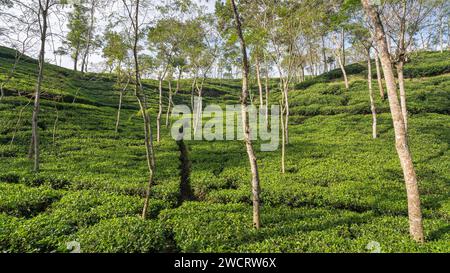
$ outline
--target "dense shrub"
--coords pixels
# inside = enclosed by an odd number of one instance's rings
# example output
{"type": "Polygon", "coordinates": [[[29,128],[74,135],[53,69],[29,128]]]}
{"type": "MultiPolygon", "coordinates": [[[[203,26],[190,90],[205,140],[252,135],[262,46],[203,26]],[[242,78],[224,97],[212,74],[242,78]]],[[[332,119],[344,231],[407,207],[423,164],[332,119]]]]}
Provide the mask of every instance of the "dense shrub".
{"type": "Polygon", "coordinates": [[[426,244],[417,244],[411,238],[408,231],[408,217],[375,217],[370,214],[359,214],[336,210],[312,209],[302,209],[288,210],[284,208],[268,209],[262,219],[266,226],[262,228],[260,237],[257,241],[244,243],[238,247],[238,252],[370,252],[375,251],[374,246],[379,245],[381,252],[449,252],[448,237],[445,233],[446,227],[445,221],[439,220],[425,220],[425,228],[429,231],[426,244]]]}
{"type": "Polygon", "coordinates": [[[72,237],[80,243],[81,252],[108,253],[139,253],[162,252],[172,251],[174,247],[170,238],[170,232],[164,228],[162,224],[153,220],[145,220],[135,217],[125,217],[123,218],[116,218],[108,220],[104,220],[93,226],[81,230],[72,237]]]}
{"type": "Polygon", "coordinates": [[[416,66],[412,68],[410,68],[406,67],[404,71],[404,75],[406,78],[410,78],[427,77],[439,75],[447,73],[450,73],[450,64],[448,63],[443,63],[441,64],[429,64],[420,66],[416,66]]]}
{"type": "MultiPolygon", "coordinates": [[[[117,217],[140,215],[143,205],[143,199],[139,197],[135,197],[102,192],[88,191],[78,191],[66,195],[58,202],[53,205],[52,210],[66,212],[69,214],[75,214],[73,218],[77,220],[80,226],[85,226],[90,225],[99,221],[99,220],[117,217]]],[[[148,217],[153,218],[157,216],[161,210],[170,207],[164,201],[151,199],[149,202],[148,217]]]]}
{"type": "MultiPolygon", "coordinates": [[[[9,250],[13,252],[49,252],[54,251],[63,244],[68,242],[70,235],[78,231],[93,225],[103,220],[125,217],[134,217],[139,216],[142,210],[143,202],[142,198],[100,192],[88,191],[78,191],[66,195],[58,202],[54,203],[50,210],[26,221],[17,226],[15,231],[11,236],[11,245],[9,250]]],[[[161,210],[167,208],[167,204],[162,201],[156,200],[150,200],[148,212],[149,218],[155,218],[161,210]]]]}
{"type": "Polygon", "coordinates": [[[156,199],[161,200],[162,200],[171,206],[175,206],[178,203],[180,195],[180,182],[175,180],[171,181],[165,181],[165,183],[163,183],[153,186],[151,190],[151,196],[156,199]]]}
{"type": "Polygon", "coordinates": [[[410,78],[415,78],[435,76],[445,74],[450,72],[450,63],[448,60],[450,59],[450,55],[449,51],[444,51],[443,53],[435,52],[420,52],[412,54],[408,63],[405,65],[404,72],[405,77],[410,78]]]}
{"type": "Polygon", "coordinates": [[[41,174],[31,174],[25,175],[21,177],[21,182],[26,185],[32,187],[38,187],[44,185],[48,186],[54,189],[67,189],[70,185],[71,183],[68,178],[63,175],[45,174],[39,173],[41,174]]]}
{"type": "Polygon", "coordinates": [[[15,231],[16,227],[20,224],[20,220],[19,219],[15,217],[9,216],[3,213],[0,213],[0,253],[2,252],[6,252],[9,250],[10,244],[11,234],[15,231]]]}
{"type": "Polygon", "coordinates": [[[68,235],[75,232],[77,229],[77,219],[75,219],[76,215],[73,213],[69,214],[65,211],[58,211],[51,214],[46,213],[40,214],[35,217],[20,223],[10,235],[10,244],[7,251],[10,252],[52,252],[56,250],[58,246],[62,243],[68,242],[68,235]]]}
{"type": "MultiPolygon", "coordinates": [[[[0,145],[0,159],[1,157],[8,158],[15,157],[18,153],[17,148],[13,146],[7,145],[2,145],[4,144],[0,145]]],[[[0,139],[2,142],[6,142],[10,139],[1,137],[0,139]]]]}
{"type": "Polygon", "coordinates": [[[185,202],[182,206],[176,209],[163,211],[159,218],[168,228],[172,229],[175,242],[182,252],[227,252],[232,251],[240,244],[244,241],[249,240],[249,238],[255,231],[251,228],[250,207],[238,204],[231,204],[225,205],[200,203],[196,202],[185,202]]]}
{"type": "Polygon", "coordinates": [[[209,201],[209,202],[226,204],[227,203],[245,203],[250,204],[251,202],[251,193],[249,189],[243,188],[239,188],[241,189],[229,189],[217,190],[209,192],[206,196],[205,201],[209,201]]]}
{"type": "Polygon", "coordinates": [[[30,217],[45,210],[50,205],[61,197],[60,193],[47,187],[32,188],[19,184],[0,184],[0,212],[19,217],[30,217]]]}
{"type": "Polygon", "coordinates": [[[18,183],[20,179],[19,175],[13,172],[5,172],[7,173],[0,174],[0,182],[13,183],[18,183]]]}

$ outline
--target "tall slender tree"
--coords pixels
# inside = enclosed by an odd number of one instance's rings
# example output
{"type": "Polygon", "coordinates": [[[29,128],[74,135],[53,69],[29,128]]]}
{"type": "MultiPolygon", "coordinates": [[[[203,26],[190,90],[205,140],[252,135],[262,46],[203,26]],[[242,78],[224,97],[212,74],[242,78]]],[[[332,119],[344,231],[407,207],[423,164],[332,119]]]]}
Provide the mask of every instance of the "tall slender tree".
{"type": "Polygon", "coordinates": [[[115,72],[116,80],[115,88],[119,91],[119,100],[116,118],[115,128],[115,132],[118,133],[120,121],[122,104],[124,95],[127,89],[131,79],[129,68],[130,64],[128,53],[129,46],[127,43],[125,35],[112,30],[108,29],[104,35],[105,44],[102,51],[108,67],[109,67],[110,72],[115,72]],[[122,67],[125,63],[125,69],[122,67]]]}
{"type": "Polygon", "coordinates": [[[244,140],[250,164],[252,179],[252,191],[253,213],[253,224],[256,229],[259,229],[261,225],[260,214],[260,183],[258,167],[256,155],[254,151],[250,135],[250,129],[248,113],[248,108],[249,92],[248,88],[249,74],[249,67],[246,44],[245,42],[241,25],[241,21],[235,0],[231,0],[231,6],[234,16],[236,30],[241,47],[242,61],[242,91],[241,98],[242,118],[244,134],[244,140]]]}
{"type": "Polygon", "coordinates": [[[69,31],[66,38],[67,39],[67,43],[71,50],[71,56],[74,62],[74,66],[73,68],[76,72],[78,69],[78,62],[82,52],[86,46],[86,36],[88,32],[88,18],[87,14],[88,10],[84,5],[85,4],[81,1],[73,5],[73,11],[69,13],[69,19],[67,27],[68,27],[69,31]]]}
{"type": "Polygon", "coordinates": [[[141,25],[139,17],[141,1],[139,0],[122,0],[127,15],[131,24],[132,47],[134,66],[134,93],[140,108],[140,112],[142,116],[144,128],[144,138],[148,171],[148,181],[145,193],[145,198],[142,213],[142,218],[145,219],[147,215],[150,197],[150,193],[154,182],[155,164],[155,158],[153,144],[152,130],[150,121],[151,121],[148,111],[147,103],[145,95],[143,92],[143,87],[141,79],[141,75],[139,57],[139,40],[141,36],[141,25]]]}
{"type": "MultiPolygon", "coordinates": [[[[373,40],[371,36],[369,29],[368,31],[369,26],[364,27],[363,23],[353,23],[350,28],[351,30],[350,32],[352,39],[353,44],[356,49],[360,49],[366,57],[367,65],[367,76],[369,95],[370,107],[372,115],[372,136],[374,139],[377,138],[377,119],[376,108],[373,94],[372,77],[371,51],[373,44],[373,40]]],[[[364,22],[363,18],[357,18],[359,22],[364,22]]],[[[374,57],[377,58],[377,56],[374,57]]]]}
{"type": "Polygon", "coordinates": [[[383,76],[381,71],[379,55],[379,54],[377,49],[375,45],[374,50],[375,48],[375,55],[374,59],[375,59],[376,70],[377,80],[380,96],[382,100],[385,100],[385,96],[383,80],[383,76]]]}
{"type": "Polygon", "coordinates": [[[42,87],[44,76],[45,56],[46,46],[46,41],[48,33],[48,25],[50,10],[53,6],[57,4],[57,1],[49,0],[39,0],[37,5],[36,12],[38,19],[39,32],[40,42],[40,46],[38,60],[38,73],[37,80],[34,97],[34,104],[32,116],[32,128],[31,149],[32,153],[31,154],[34,158],[34,164],[33,171],[38,172],[40,168],[39,134],[38,125],[39,120],[40,104],[40,99],[42,87]]]}
{"type": "Polygon", "coordinates": [[[402,113],[397,94],[397,88],[394,75],[393,68],[385,31],[378,9],[371,0],[361,0],[364,9],[372,24],[375,29],[375,39],[379,50],[387,87],[387,92],[394,129],[395,135],[395,145],[403,171],[406,188],[408,204],[408,212],[410,229],[410,233],[414,240],[422,243],[424,239],[420,198],[417,178],[408,144],[407,135],[402,113]]]}
{"type": "Polygon", "coordinates": [[[389,39],[395,47],[390,53],[397,72],[401,108],[406,131],[408,128],[408,117],[407,102],[404,78],[404,66],[408,59],[408,55],[416,34],[422,27],[424,21],[434,8],[436,7],[437,1],[414,0],[392,0],[385,3],[383,11],[380,15],[385,23],[386,28],[389,35],[389,39]]]}
{"type": "Polygon", "coordinates": [[[92,50],[98,47],[98,43],[95,38],[95,26],[96,20],[95,16],[96,10],[99,6],[101,4],[101,0],[88,0],[89,4],[87,10],[88,17],[88,21],[86,25],[86,31],[84,32],[85,46],[82,55],[81,72],[83,73],[87,72],[88,60],[90,54],[91,54],[92,50]]]}

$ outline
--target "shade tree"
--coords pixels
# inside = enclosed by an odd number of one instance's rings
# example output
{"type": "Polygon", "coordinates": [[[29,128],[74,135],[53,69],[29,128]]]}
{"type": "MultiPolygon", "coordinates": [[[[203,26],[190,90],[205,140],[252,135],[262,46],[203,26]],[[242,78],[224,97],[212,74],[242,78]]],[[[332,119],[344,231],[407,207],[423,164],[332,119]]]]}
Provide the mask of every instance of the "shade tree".
{"type": "Polygon", "coordinates": [[[395,145],[403,172],[407,194],[409,223],[410,229],[410,233],[413,239],[418,242],[423,242],[424,238],[421,207],[420,197],[417,178],[411,154],[409,149],[406,128],[397,94],[397,88],[393,68],[393,64],[389,50],[388,39],[385,30],[384,22],[382,19],[380,7],[369,0],[361,0],[362,5],[364,10],[375,30],[375,38],[380,54],[387,87],[387,92],[392,119],[394,128],[395,138],[395,145]]]}
{"type": "Polygon", "coordinates": [[[87,44],[86,36],[87,36],[89,29],[89,20],[88,13],[89,9],[84,5],[86,4],[82,1],[74,3],[72,11],[68,15],[68,22],[67,26],[69,30],[66,37],[66,43],[70,49],[71,52],[70,55],[74,62],[74,67],[72,68],[76,71],[78,70],[79,60],[80,56],[82,56],[82,51],[86,48],[87,44]]]}

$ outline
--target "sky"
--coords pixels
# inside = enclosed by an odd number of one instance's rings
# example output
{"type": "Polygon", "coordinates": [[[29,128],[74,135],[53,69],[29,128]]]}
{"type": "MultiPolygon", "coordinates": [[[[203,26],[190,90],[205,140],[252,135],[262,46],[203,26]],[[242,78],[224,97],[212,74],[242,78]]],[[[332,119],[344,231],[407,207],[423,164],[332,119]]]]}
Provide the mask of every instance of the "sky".
{"type": "MultiPolygon", "coordinates": [[[[72,6],[60,7],[57,14],[51,14],[48,32],[53,34],[47,38],[46,53],[46,62],[56,64],[73,70],[74,62],[70,56],[61,56],[54,54],[55,50],[62,46],[68,31],[67,25],[68,21],[68,13],[72,10],[72,6]]],[[[0,37],[0,45],[10,47],[14,44],[21,46],[21,41],[25,40],[24,29],[17,28],[16,23],[13,23],[12,17],[3,16],[0,10],[0,29],[11,28],[15,28],[7,34],[8,38],[0,37]]],[[[110,2],[104,6],[96,10],[95,14],[96,26],[96,34],[102,34],[105,27],[108,21],[106,16],[110,14],[119,14],[123,12],[120,0],[110,2]]],[[[88,71],[93,72],[101,72],[104,68],[104,59],[102,58],[101,49],[96,49],[89,57],[88,71]]],[[[36,36],[27,40],[27,49],[24,54],[33,57],[37,57],[40,44],[36,36]]],[[[215,0],[193,0],[196,4],[204,6],[207,12],[213,12],[214,8],[215,0]]],[[[16,16],[23,13],[24,9],[15,7],[6,11],[16,16]]],[[[156,11],[149,11],[148,17],[157,16],[156,11]]],[[[21,0],[20,2],[25,3],[37,0],[21,0]]],[[[156,0],[155,2],[165,3],[168,0],[156,0]]]]}

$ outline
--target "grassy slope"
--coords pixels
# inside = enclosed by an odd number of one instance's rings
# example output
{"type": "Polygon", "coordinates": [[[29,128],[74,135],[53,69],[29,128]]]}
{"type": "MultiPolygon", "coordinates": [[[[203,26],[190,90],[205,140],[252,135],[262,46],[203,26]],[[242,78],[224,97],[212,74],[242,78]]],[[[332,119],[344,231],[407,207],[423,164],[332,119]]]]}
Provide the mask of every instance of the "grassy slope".
{"type": "MultiPolygon", "coordinates": [[[[0,104],[0,251],[23,251],[32,252],[65,251],[65,243],[75,239],[81,242],[82,251],[136,252],[159,251],[228,251],[339,252],[346,251],[365,252],[369,241],[379,241],[384,252],[402,251],[449,252],[450,228],[449,180],[450,102],[449,53],[427,53],[415,56],[407,67],[407,74],[416,76],[406,82],[410,113],[410,144],[419,177],[424,209],[427,243],[420,246],[409,240],[405,194],[401,171],[393,145],[393,132],[386,102],[377,99],[380,139],[372,140],[366,84],[363,79],[364,67],[351,65],[351,89],[347,92],[339,80],[339,71],[333,71],[317,79],[300,84],[291,93],[292,116],[291,142],[287,150],[287,174],[279,175],[279,152],[258,153],[262,184],[262,229],[258,231],[251,229],[250,183],[245,152],[241,142],[188,142],[192,164],[190,182],[198,201],[179,204],[179,153],[176,144],[164,129],[162,142],[156,145],[157,164],[156,185],[152,191],[150,221],[142,221],[137,218],[141,209],[146,178],[145,150],[142,144],[142,127],[131,92],[127,95],[120,135],[114,135],[115,107],[118,95],[108,75],[89,74],[84,77],[69,70],[53,66],[47,67],[40,127],[42,136],[42,171],[38,176],[30,173],[31,163],[26,157],[30,135],[31,106],[25,108],[14,143],[10,145],[19,110],[28,102],[28,98],[15,96],[18,90],[26,94],[32,92],[35,80],[36,62],[27,58],[21,62],[14,80],[6,87],[9,95],[0,104]],[[52,138],[56,112],[59,118],[55,143],[52,138]],[[53,102],[54,95],[63,95],[63,102],[53,102]]],[[[221,103],[238,103],[239,81],[224,81],[212,80],[207,83],[207,101],[221,103]]],[[[4,78],[14,52],[0,47],[0,79],[4,78]]],[[[145,89],[153,106],[156,100],[155,81],[146,81],[145,89]]],[[[189,101],[189,82],[185,81],[178,102],[189,101]]],[[[274,90],[272,100],[278,101],[279,94],[274,90]]]]}

